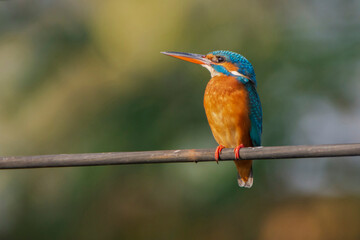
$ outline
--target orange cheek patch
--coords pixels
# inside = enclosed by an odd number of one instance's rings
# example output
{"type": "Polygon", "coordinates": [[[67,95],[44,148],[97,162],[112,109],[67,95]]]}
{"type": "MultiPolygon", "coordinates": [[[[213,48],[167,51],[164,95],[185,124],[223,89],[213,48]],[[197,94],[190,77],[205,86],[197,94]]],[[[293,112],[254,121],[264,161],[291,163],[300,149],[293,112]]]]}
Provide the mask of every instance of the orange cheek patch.
{"type": "Polygon", "coordinates": [[[212,58],[215,56],[213,54],[209,54],[205,56],[207,59],[212,60],[212,58]]]}
{"type": "Polygon", "coordinates": [[[234,64],[227,62],[223,63],[218,64],[221,65],[225,67],[229,72],[233,71],[237,71],[238,69],[234,64]]]}
{"type": "MultiPolygon", "coordinates": [[[[235,65],[229,62],[217,63],[212,62],[212,64],[220,65],[225,67],[229,72],[233,71],[237,71],[238,69],[235,65]]],[[[212,60],[214,56],[213,54],[210,54],[206,55],[206,57],[207,59],[212,60]]]]}

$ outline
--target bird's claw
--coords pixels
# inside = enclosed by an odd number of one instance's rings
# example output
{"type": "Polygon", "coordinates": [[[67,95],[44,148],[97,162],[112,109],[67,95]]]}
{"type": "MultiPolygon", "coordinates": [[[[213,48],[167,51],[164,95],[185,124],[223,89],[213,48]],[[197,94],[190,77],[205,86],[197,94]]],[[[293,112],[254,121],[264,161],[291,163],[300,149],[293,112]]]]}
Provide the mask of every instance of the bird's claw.
{"type": "Polygon", "coordinates": [[[220,158],[220,154],[223,148],[226,148],[222,145],[220,145],[216,148],[215,153],[215,160],[218,165],[218,161],[220,158]]]}
{"type": "Polygon", "coordinates": [[[234,150],[235,156],[235,160],[240,160],[240,155],[239,150],[245,146],[242,144],[238,145],[234,150]]]}

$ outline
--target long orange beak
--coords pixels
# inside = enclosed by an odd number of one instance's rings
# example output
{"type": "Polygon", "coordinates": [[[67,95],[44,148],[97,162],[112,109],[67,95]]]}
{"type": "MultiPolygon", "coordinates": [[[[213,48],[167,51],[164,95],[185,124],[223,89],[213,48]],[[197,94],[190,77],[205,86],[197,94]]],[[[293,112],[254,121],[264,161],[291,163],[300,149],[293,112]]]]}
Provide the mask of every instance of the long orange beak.
{"type": "Polygon", "coordinates": [[[205,57],[205,55],[189,53],[177,52],[160,52],[163,54],[177,58],[183,60],[194,63],[202,65],[210,65],[211,63],[211,61],[205,57]]]}

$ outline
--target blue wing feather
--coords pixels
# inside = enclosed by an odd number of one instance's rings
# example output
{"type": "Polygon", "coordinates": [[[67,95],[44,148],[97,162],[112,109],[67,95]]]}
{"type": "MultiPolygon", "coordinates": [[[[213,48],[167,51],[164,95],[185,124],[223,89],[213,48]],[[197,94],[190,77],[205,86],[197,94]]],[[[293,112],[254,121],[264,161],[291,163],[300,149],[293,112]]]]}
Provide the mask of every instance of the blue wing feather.
{"type": "Polygon", "coordinates": [[[261,144],[262,124],[262,109],[260,100],[254,85],[249,82],[244,85],[247,89],[249,96],[250,107],[250,111],[249,115],[251,122],[250,136],[253,144],[253,146],[260,146],[261,144]]]}

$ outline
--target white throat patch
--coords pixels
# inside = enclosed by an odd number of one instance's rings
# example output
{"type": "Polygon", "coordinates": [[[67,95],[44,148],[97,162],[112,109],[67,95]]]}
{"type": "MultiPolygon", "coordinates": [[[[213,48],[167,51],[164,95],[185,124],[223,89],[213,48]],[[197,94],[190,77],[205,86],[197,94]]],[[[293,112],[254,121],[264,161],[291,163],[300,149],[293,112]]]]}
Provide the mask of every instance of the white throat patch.
{"type": "Polygon", "coordinates": [[[214,70],[211,66],[204,64],[200,65],[202,66],[209,70],[209,71],[211,75],[211,77],[218,76],[222,74],[214,70]]]}

